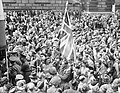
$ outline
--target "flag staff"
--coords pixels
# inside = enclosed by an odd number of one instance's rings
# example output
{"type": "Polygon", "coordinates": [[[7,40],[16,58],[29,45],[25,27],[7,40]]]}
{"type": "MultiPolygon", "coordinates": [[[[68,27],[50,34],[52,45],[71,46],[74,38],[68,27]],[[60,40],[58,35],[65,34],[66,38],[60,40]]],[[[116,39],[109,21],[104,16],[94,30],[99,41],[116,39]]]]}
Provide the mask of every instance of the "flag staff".
{"type": "Polygon", "coordinates": [[[65,17],[65,15],[67,11],[68,1],[66,1],[66,5],[64,14],[63,19],[62,25],[61,29],[63,29],[65,17]]]}
{"type": "Polygon", "coordinates": [[[61,30],[63,30],[64,23],[65,17],[65,15],[67,11],[68,1],[66,1],[65,10],[63,18],[62,25],[60,29],[59,30],[59,36],[61,34],[61,30]]]}
{"type": "MultiPolygon", "coordinates": [[[[68,1],[66,1],[66,5],[63,17],[63,20],[61,28],[59,32],[59,33],[63,33],[60,31],[65,31],[68,35],[68,37],[66,41],[66,43],[69,42],[69,45],[65,45],[65,49],[63,51],[63,55],[67,57],[68,61],[72,53],[74,53],[73,56],[74,57],[73,60],[76,61],[76,56],[75,45],[71,43],[74,43],[73,34],[72,36],[72,27],[69,16],[67,11],[68,5],[68,1]],[[70,53],[71,54],[67,53],[69,54],[64,53],[69,51],[70,53]],[[70,47],[73,49],[68,50],[70,47]],[[68,21],[68,24],[65,22],[68,21]],[[67,31],[69,30],[67,29],[71,30],[71,31],[67,31]],[[69,18],[66,20],[64,19],[69,18]],[[68,25],[67,26],[67,27],[64,26],[68,25]],[[68,26],[68,29],[67,28],[68,26]],[[73,45],[71,45],[71,44],[72,44],[73,45]]],[[[63,46],[62,44],[61,48],[63,46]]],[[[64,40],[64,39],[63,38],[63,40],[64,40]]],[[[63,41],[62,42],[63,44],[63,41]]]]}
{"type": "Polygon", "coordinates": [[[6,51],[6,61],[7,73],[7,78],[9,82],[9,68],[7,55],[7,48],[6,51]]]}

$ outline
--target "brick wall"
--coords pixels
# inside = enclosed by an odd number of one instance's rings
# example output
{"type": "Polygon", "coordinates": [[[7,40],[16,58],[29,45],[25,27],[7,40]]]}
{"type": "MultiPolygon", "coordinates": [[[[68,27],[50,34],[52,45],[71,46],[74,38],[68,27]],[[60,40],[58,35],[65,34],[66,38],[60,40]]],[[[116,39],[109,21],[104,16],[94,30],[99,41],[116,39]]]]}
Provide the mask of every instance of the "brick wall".
{"type": "MultiPolygon", "coordinates": [[[[35,9],[39,10],[43,9],[52,10],[59,10],[57,11],[62,10],[66,7],[65,6],[66,0],[2,0],[3,2],[4,9],[5,11],[12,10],[31,10],[29,9],[33,10],[37,10],[35,9]]],[[[75,6],[73,6],[72,1],[73,0],[69,0],[69,9],[78,9],[79,11],[80,7],[79,5],[75,6]]]]}

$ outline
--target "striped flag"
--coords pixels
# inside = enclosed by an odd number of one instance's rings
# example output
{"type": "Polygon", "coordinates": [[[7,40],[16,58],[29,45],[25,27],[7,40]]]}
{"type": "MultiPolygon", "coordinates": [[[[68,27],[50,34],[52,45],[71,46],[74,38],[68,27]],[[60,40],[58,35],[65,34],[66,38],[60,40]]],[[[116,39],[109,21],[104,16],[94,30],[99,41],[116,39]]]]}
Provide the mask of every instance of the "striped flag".
{"type": "Polygon", "coordinates": [[[62,38],[60,40],[60,49],[63,56],[68,59],[71,59],[71,57],[74,57],[74,40],[72,32],[71,25],[69,17],[67,10],[67,6],[68,2],[66,3],[66,7],[63,19],[63,23],[60,31],[63,33],[67,33],[65,34],[64,34],[62,38]]]}

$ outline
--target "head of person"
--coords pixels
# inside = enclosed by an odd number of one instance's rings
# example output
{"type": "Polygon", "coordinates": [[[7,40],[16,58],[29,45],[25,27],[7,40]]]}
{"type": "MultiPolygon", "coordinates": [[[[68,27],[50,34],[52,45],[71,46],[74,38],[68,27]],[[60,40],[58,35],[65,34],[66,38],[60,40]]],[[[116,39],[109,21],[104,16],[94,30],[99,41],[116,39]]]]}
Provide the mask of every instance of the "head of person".
{"type": "Polygon", "coordinates": [[[34,83],[31,82],[27,84],[27,92],[30,93],[35,93],[34,90],[35,92],[35,87],[34,83]]]}
{"type": "Polygon", "coordinates": [[[59,76],[55,76],[50,80],[50,84],[56,86],[54,87],[59,87],[61,83],[61,78],[59,76]]]}
{"type": "Polygon", "coordinates": [[[21,53],[20,55],[20,59],[22,63],[25,63],[26,61],[26,56],[25,55],[21,53]]]}
{"type": "Polygon", "coordinates": [[[45,63],[47,65],[49,65],[51,61],[51,59],[50,58],[46,58],[45,63]]]}
{"type": "Polygon", "coordinates": [[[19,57],[14,56],[10,56],[12,57],[9,57],[9,60],[12,65],[15,64],[22,65],[21,61],[20,61],[19,57]]]}
{"type": "Polygon", "coordinates": [[[20,91],[24,91],[26,87],[26,81],[24,80],[20,80],[16,82],[16,88],[20,91]]]}

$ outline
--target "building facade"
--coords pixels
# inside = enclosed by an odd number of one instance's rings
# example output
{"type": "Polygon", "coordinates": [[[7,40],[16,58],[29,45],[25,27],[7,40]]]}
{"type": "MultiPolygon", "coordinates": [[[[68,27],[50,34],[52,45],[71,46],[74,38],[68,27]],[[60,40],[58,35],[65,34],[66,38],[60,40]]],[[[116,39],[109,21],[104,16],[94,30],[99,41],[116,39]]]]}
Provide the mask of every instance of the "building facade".
{"type": "MultiPolygon", "coordinates": [[[[4,9],[5,11],[10,10],[59,10],[57,11],[62,10],[63,10],[65,6],[66,1],[68,1],[68,0],[2,0],[3,2],[4,9]]],[[[68,8],[69,7],[71,9],[79,9],[79,7],[80,9],[79,4],[78,5],[74,5],[72,4],[72,0],[69,0],[69,4],[68,8]]]]}
{"type": "Polygon", "coordinates": [[[120,0],[2,0],[3,2],[4,9],[5,11],[12,10],[17,10],[15,11],[20,10],[56,10],[58,11],[63,10],[65,9],[65,5],[66,1],[69,1],[69,6],[68,4],[69,9],[76,10],[84,10],[92,12],[97,12],[95,11],[102,12],[111,12],[112,10],[112,5],[115,4],[116,4],[116,10],[119,9],[120,9],[120,0]],[[76,3],[73,1],[79,1],[79,4],[78,2],[76,3]]]}

